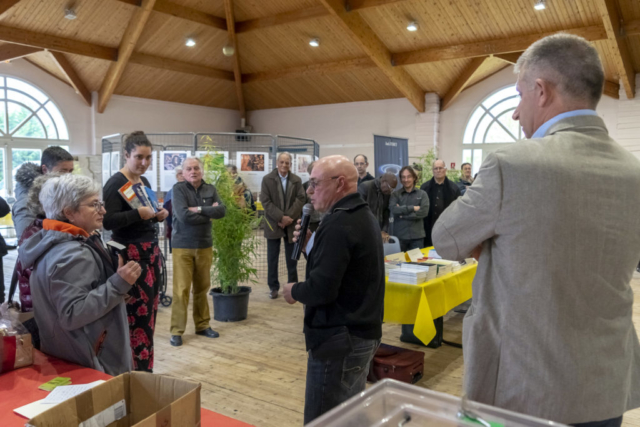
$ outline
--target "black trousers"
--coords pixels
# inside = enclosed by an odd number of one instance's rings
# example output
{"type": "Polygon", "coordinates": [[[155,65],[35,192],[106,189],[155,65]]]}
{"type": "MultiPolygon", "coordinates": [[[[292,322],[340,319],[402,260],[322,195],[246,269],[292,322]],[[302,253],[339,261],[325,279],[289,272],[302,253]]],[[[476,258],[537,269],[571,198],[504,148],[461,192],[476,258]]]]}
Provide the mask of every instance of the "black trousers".
{"type": "MultiPolygon", "coordinates": [[[[278,278],[278,269],[281,241],[284,239],[267,239],[267,250],[268,272],[268,285],[271,290],[279,290],[280,284],[278,278]]],[[[297,267],[297,261],[291,259],[292,251],[293,253],[294,243],[289,243],[286,237],[284,238],[285,256],[288,274],[288,282],[298,282],[297,267]]]]}
{"type": "Polygon", "coordinates": [[[621,427],[623,416],[618,417],[606,420],[594,422],[581,423],[577,424],[573,424],[573,426],[578,427],[621,427]]]}

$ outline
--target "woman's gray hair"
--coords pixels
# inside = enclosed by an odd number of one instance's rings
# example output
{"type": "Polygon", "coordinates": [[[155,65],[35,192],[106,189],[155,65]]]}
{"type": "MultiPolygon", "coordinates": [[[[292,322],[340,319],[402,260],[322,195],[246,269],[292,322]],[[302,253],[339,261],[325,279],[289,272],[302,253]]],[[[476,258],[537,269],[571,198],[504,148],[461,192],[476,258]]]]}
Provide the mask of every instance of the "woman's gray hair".
{"type": "Polygon", "coordinates": [[[575,100],[588,101],[594,109],[601,97],[604,84],[604,71],[596,49],[584,38],[564,33],[559,33],[541,39],[534,43],[520,56],[515,67],[515,74],[521,74],[520,79],[524,83],[532,84],[537,77],[556,85],[560,92],[575,100]]]}
{"type": "Polygon", "coordinates": [[[70,174],[65,174],[60,176],[48,179],[44,184],[40,192],[39,199],[47,218],[67,222],[69,222],[64,214],[64,209],[69,208],[75,212],[79,210],[81,202],[87,198],[100,193],[100,185],[87,176],[70,174]]]}
{"type": "Polygon", "coordinates": [[[52,172],[47,174],[38,176],[33,182],[28,192],[26,205],[30,212],[37,217],[47,217],[42,206],[39,199],[42,188],[47,181],[52,178],[59,177],[63,174],[59,172],[52,172]]]}

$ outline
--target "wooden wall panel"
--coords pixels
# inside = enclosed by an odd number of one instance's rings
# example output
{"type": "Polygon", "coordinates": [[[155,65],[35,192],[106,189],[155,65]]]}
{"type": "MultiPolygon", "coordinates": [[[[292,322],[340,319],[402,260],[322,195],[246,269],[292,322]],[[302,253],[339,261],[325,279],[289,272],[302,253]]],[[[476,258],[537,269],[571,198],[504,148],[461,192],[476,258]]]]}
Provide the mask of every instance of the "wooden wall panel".
{"type": "Polygon", "coordinates": [[[225,17],[224,5],[222,1],[214,0],[169,0],[173,3],[180,5],[198,10],[209,14],[223,18],[225,17]]]}
{"type": "Polygon", "coordinates": [[[117,47],[133,12],[134,6],[111,0],[89,0],[76,2],[77,19],[73,20],[64,19],[64,9],[69,4],[68,0],[23,0],[18,4],[5,13],[0,20],[0,25],[26,29],[31,31],[65,37],[80,41],[93,43],[111,47],[117,47]]]}
{"type": "Polygon", "coordinates": [[[248,110],[337,103],[363,101],[379,99],[402,98],[403,96],[379,69],[374,68],[370,69],[320,76],[309,76],[283,80],[267,81],[243,85],[246,96],[248,110]]]}
{"type": "Polygon", "coordinates": [[[465,87],[466,89],[480,82],[507,67],[511,67],[512,65],[507,63],[504,61],[497,58],[488,58],[483,64],[474,74],[465,87]]]}
{"type": "Polygon", "coordinates": [[[152,13],[150,18],[136,46],[136,52],[142,53],[225,70],[232,70],[232,62],[230,58],[223,55],[222,48],[227,42],[227,32],[181,19],[177,19],[164,14],[152,13]],[[194,37],[197,46],[187,47],[185,43],[187,37],[194,37]]]}
{"type": "Polygon", "coordinates": [[[627,43],[632,60],[633,67],[636,73],[640,72],[640,35],[629,36],[627,43]]]}
{"type": "Polygon", "coordinates": [[[345,36],[342,30],[337,24],[334,18],[329,16],[322,18],[290,24],[282,25],[245,33],[238,34],[238,40],[241,50],[240,56],[243,73],[250,73],[299,66],[308,64],[328,62],[365,56],[361,49],[349,37],[345,36]],[[320,46],[315,48],[310,46],[309,41],[314,37],[320,37],[320,46]]]}
{"type": "Polygon", "coordinates": [[[606,80],[612,81],[617,83],[619,78],[617,68],[613,58],[612,47],[607,39],[602,41],[593,42],[593,44],[596,48],[600,56],[603,66],[606,80]]]}
{"type": "Polygon", "coordinates": [[[231,109],[238,109],[233,82],[219,80],[169,71],[155,69],[135,64],[129,64],[122,77],[115,91],[116,94],[167,101],[231,109]]]}
{"type": "Polygon", "coordinates": [[[111,63],[110,61],[95,59],[77,55],[65,54],[67,58],[80,77],[87,87],[88,91],[99,91],[101,85],[106,75],[108,69],[111,63]]]}
{"type": "Polygon", "coordinates": [[[241,21],[265,17],[300,9],[309,8],[318,6],[318,0],[312,0],[235,0],[235,7],[236,21],[241,21]]]}
{"type": "Polygon", "coordinates": [[[34,63],[59,79],[68,82],[67,76],[63,73],[52,58],[48,52],[43,51],[28,56],[29,61],[34,63]]]}

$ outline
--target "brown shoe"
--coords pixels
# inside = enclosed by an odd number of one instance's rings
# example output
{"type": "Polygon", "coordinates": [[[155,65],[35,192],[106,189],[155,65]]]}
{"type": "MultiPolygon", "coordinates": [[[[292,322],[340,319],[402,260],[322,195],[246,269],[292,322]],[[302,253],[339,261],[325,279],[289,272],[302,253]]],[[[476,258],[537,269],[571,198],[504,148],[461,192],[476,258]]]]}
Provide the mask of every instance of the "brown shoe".
{"type": "Polygon", "coordinates": [[[275,299],[278,298],[278,290],[271,290],[269,294],[269,298],[271,299],[275,299]]]}

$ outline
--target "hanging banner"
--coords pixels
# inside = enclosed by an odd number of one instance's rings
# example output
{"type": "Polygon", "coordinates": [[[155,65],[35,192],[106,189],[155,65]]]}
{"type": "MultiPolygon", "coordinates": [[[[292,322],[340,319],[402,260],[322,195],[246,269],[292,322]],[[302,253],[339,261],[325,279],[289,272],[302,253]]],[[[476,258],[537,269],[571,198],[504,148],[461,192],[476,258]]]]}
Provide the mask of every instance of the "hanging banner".
{"type": "Polygon", "coordinates": [[[313,161],[313,156],[308,154],[296,154],[295,167],[292,165],[293,172],[300,177],[303,183],[308,181],[309,179],[308,167],[313,161]]]}
{"type": "Polygon", "coordinates": [[[184,161],[190,153],[186,151],[162,151],[161,154],[160,186],[160,191],[169,191],[177,181],[175,175],[175,168],[181,167],[184,161]]]}
{"type": "Polygon", "coordinates": [[[111,176],[110,171],[111,153],[102,153],[102,185],[104,186],[110,177],[111,176]]]}
{"type": "MultiPolygon", "coordinates": [[[[409,164],[408,159],[408,140],[406,139],[382,136],[374,135],[375,178],[378,178],[385,173],[392,173],[397,176],[399,175],[400,169],[404,166],[409,164]]],[[[398,189],[401,185],[401,182],[398,176],[398,189]]]]}

